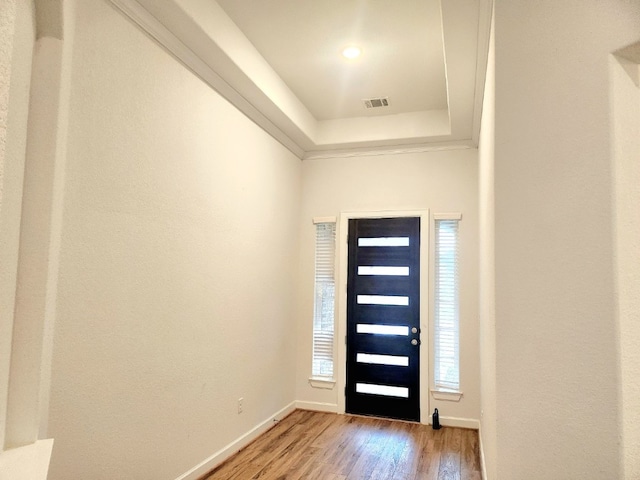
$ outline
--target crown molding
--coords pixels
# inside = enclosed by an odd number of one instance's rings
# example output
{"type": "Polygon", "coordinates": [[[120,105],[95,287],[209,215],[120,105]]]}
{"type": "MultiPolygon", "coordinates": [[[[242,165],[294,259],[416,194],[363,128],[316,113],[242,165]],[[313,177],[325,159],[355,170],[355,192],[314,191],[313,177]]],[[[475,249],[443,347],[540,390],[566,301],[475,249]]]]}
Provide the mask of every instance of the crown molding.
{"type": "Polygon", "coordinates": [[[317,151],[306,152],[302,160],[328,159],[331,158],[341,158],[403,154],[444,151],[473,149],[477,148],[471,139],[462,141],[435,143],[427,143],[407,145],[393,145],[373,148],[367,147],[352,149],[317,151]]]}

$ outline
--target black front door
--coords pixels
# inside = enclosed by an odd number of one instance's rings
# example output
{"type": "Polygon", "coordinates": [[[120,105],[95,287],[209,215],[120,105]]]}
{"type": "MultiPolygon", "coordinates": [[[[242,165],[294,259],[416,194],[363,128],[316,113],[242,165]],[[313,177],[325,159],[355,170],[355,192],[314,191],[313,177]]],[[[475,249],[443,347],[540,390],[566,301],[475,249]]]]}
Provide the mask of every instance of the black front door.
{"type": "Polygon", "coordinates": [[[416,421],[420,421],[419,398],[420,304],[420,218],[384,218],[380,219],[353,219],[349,221],[348,260],[346,413],[370,415],[416,421]]]}

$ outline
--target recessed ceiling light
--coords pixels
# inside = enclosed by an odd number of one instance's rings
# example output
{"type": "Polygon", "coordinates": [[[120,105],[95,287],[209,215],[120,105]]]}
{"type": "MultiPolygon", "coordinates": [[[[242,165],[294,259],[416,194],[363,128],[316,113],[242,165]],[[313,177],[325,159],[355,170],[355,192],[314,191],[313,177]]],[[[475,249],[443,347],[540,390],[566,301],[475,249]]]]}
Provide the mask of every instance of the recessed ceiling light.
{"type": "Polygon", "coordinates": [[[358,47],[354,46],[350,46],[345,48],[342,52],[342,54],[345,58],[350,59],[354,59],[361,55],[361,49],[358,47]]]}

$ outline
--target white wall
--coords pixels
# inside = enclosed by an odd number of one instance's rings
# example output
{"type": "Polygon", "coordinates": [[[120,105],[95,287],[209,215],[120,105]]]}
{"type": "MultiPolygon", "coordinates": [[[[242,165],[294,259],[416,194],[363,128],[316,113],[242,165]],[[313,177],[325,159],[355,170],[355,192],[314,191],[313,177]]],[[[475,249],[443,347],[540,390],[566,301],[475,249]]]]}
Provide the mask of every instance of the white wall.
{"type": "Polygon", "coordinates": [[[56,440],[49,479],[176,478],[295,399],[295,324],[293,320],[296,290],[301,162],[190,73],[105,2],[97,0],[78,1],[70,93],[68,149],[58,284],[49,432],[56,440]],[[244,414],[237,415],[237,398],[244,397],[244,414]]]}
{"type": "Polygon", "coordinates": [[[23,182],[27,136],[27,126],[32,53],[35,40],[35,23],[33,2],[28,1],[0,0],[0,266],[0,450],[4,448],[6,415],[13,320],[16,288],[23,182]]]}
{"type": "Polygon", "coordinates": [[[479,242],[479,282],[480,298],[479,302],[480,326],[480,346],[481,420],[480,433],[486,480],[495,479],[497,438],[496,436],[496,345],[495,284],[495,194],[494,190],[495,168],[494,164],[495,142],[495,46],[494,23],[492,22],[484,96],[479,147],[479,221],[480,225],[479,242]]]}
{"type": "MultiPolygon", "coordinates": [[[[441,416],[471,419],[479,419],[479,371],[477,291],[478,259],[477,255],[478,221],[477,197],[478,153],[476,149],[456,150],[308,160],[303,161],[303,198],[301,208],[300,306],[298,311],[297,400],[318,404],[323,408],[332,405],[337,408],[342,390],[337,387],[332,390],[312,388],[307,381],[311,375],[314,262],[314,228],[311,218],[319,216],[337,216],[342,212],[430,209],[432,213],[460,212],[464,215],[461,224],[461,388],[465,394],[459,403],[446,401],[431,401],[430,408],[438,407],[441,416]]],[[[429,384],[423,371],[423,394],[427,394],[429,384]]],[[[428,354],[427,344],[423,342],[422,355],[428,354]]],[[[423,421],[431,412],[422,412],[423,421]]]]}
{"type": "Polygon", "coordinates": [[[615,176],[616,276],[620,338],[622,413],[622,427],[624,479],[640,479],[640,351],[638,347],[640,343],[640,264],[638,260],[640,256],[640,195],[640,68],[637,61],[630,61],[624,58],[611,58],[613,108],[614,170],[615,176]]]}
{"type": "Polygon", "coordinates": [[[497,478],[593,479],[621,478],[619,388],[617,375],[618,345],[615,310],[612,220],[611,119],[609,108],[609,53],[636,41],[640,26],[640,3],[622,0],[542,2],[510,0],[496,2],[495,248],[496,258],[497,478]]]}

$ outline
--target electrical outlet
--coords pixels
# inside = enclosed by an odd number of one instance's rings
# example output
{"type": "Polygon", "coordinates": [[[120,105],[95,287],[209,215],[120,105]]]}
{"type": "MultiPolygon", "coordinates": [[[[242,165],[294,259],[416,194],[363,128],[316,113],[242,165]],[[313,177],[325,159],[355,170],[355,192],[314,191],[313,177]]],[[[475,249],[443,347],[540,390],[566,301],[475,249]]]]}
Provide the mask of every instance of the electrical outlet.
{"type": "Polygon", "coordinates": [[[238,410],[238,414],[241,414],[243,411],[243,399],[242,397],[238,399],[237,410],[238,410]]]}

